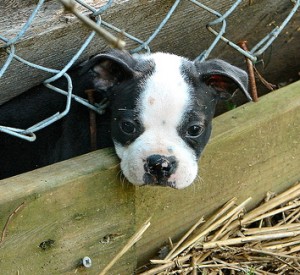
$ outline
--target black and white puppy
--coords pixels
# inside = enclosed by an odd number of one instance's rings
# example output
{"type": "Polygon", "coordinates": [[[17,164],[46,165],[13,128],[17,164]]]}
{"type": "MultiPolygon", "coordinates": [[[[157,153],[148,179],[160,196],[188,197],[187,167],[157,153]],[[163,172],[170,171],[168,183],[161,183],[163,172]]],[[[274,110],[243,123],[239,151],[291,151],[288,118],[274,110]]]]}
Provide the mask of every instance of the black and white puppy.
{"type": "MultiPolygon", "coordinates": [[[[160,185],[181,189],[190,185],[196,177],[198,172],[198,160],[209,139],[211,132],[211,126],[216,104],[219,99],[227,99],[238,88],[244,92],[247,97],[251,99],[247,91],[248,81],[247,75],[244,71],[221,60],[213,60],[202,62],[194,62],[172,54],[160,53],[140,55],[131,55],[124,51],[113,50],[107,53],[97,55],[82,64],[80,68],[70,73],[74,83],[74,93],[83,96],[83,89],[93,88],[97,91],[100,98],[108,98],[110,102],[109,110],[106,115],[98,118],[99,123],[98,144],[99,148],[110,146],[113,142],[116,152],[121,161],[121,169],[126,178],[135,185],[160,185]]],[[[42,138],[47,136],[46,140],[39,140],[35,148],[34,143],[30,144],[30,150],[38,151],[30,162],[36,167],[42,166],[80,154],[87,152],[89,147],[88,119],[87,115],[88,111],[83,107],[75,105],[68,116],[60,122],[43,130],[42,138]],[[48,138],[52,131],[56,132],[55,137],[48,138]]],[[[37,104],[37,101],[52,101],[50,108],[62,105],[64,98],[54,99],[54,92],[44,92],[44,98],[40,97],[42,93],[31,93],[29,105],[37,104]]],[[[2,118],[8,108],[17,110],[21,105],[14,106],[12,101],[0,107],[0,124],[12,122],[13,117],[23,120],[15,113],[10,112],[10,117],[2,118]]],[[[9,149],[15,151],[21,150],[15,144],[9,149]]],[[[15,139],[6,137],[6,148],[11,145],[8,139],[15,139]]],[[[58,86],[64,86],[59,81],[58,86]]],[[[21,122],[21,127],[27,127],[21,122]]],[[[21,157],[22,151],[17,155],[21,157]]],[[[37,116],[32,112],[31,116],[37,116]]],[[[28,162],[28,156],[24,158],[28,162]]],[[[0,151],[2,145],[0,140],[0,151]]]]}
{"type": "Polygon", "coordinates": [[[247,91],[247,73],[221,60],[213,60],[205,62],[193,62],[179,56],[162,53],[147,55],[136,55],[132,56],[124,52],[113,52],[96,56],[88,62],[86,70],[92,68],[95,74],[94,85],[97,91],[107,91],[107,96],[111,102],[111,125],[112,137],[116,151],[121,161],[121,169],[126,178],[135,185],[156,184],[180,189],[186,187],[192,183],[198,173],[198,160],[211,135],[211,124],[217,100],[221,98],[228,98],[229,93],[239,88],[250,98],[247,91]]]}

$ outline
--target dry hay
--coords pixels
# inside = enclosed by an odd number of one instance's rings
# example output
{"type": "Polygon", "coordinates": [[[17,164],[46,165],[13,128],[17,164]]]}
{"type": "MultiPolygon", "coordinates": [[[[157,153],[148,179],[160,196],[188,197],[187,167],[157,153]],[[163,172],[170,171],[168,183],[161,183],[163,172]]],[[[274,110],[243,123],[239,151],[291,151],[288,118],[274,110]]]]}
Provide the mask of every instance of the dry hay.
{"type": "Polygon", "coordinates": [[[244,209],[251,198],[236,206],[236,197],[227,203],[207,221],[202,218],[188,231],[175,246],[170,240],[170,248],[163,259],[151,260],[149,265],[140,268],[138,274],[148,275],[153,274],[189,274],[193,275],[200,274],[268,274],[300,274],[300,183],[279,195],[268,193],[262,204],[247,214],[244,209]]]}
{"type": "MultiPolygon", "coordinates": [[[[174,245],[170,239],[170,248],[163,248],[160,254],[166,254],[160,259],[151,260],[149,264],[139,268],[135,273],[141,275],[155,275],[186,274],[195,275],[199,274],[206,275],[224,275],[245,274],[249,275],[300,274],[300,182],[278,196],[269,192],[261,205],[247,213],[244,208],[252,198],[249,198],[240,204],[236,204],[237,198],[231,199],[216,213],[206,221],[202,218],[174,245]]],[[[98,275],[108,274],[111,267],[139,240],[150,225],[150,218],[141,227],[129,240],[123,248],[98,275]]]]}

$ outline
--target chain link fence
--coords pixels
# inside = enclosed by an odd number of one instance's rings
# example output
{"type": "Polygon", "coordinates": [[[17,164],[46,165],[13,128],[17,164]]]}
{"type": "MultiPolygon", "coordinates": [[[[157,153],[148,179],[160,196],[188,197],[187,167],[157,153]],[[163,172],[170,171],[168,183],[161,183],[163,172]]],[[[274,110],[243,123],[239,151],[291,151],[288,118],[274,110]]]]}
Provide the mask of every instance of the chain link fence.
{"type": "Polygon", "coordinates": [[[3,36],[0,30],[0,39],[2,42],[0,49],[6,53],[6,60],[0,70],[0,79],[6,72],[14,59],[36,69],[54,74],[53,76],[43,82],[44,85],[55,92],[62,94],[66,96],[66,102],[64,111],[56,113],[44,120],[26,129],[19,129],[7,126],[0,126],[0,131],[29,141],[33,141],[37,138],[34,133],[44,128],[67,115],[71,107],[71,101],[75,100],[80,103],[100,114],[104,112],[106,104],[94,105],[90,104],[86,99],[78,97],[72,93],[72,81],[67,72],[75,63],[97,34],[103,35],[108,44],[113,44],[118,47],[122,48],[125,44],[120,39],[116,39],[111,33],[117,33],[121,36],[133,41],[139,46],[128,50],[132,53],[147,52],[151,52],[151,43],[157,36],[169,20],[172,20],[172,16],[176,10],[180,2],[184,1],[188,1],[191,5],[195,5],[216,17],[216,19],[206,24],[207,30],[216,36],[209,47],[198,55],[197,60],[201,62],[207,59],[218,43],[224,42],[244,56],[253,63],[257,61],[259,56],[262,55],[278,36],[289,22],[300,6],[300,0],[285,0],[291,3],[291,10],[281,25],[277,26],[254,46],[250,50],[242,48],[225,37],[227,22],[226,20],[237,8],[241,4],[242,0],[235,1],[231,7],[225,12],[221,13],[205,5],[201,1],[191,0],[175,0],[173,4],[161,22],[151,35],[146,40],[142,40],[123,30],[121,26],[116,26],[101,19],[101,15],[113,6],[113,0],[109,0],[100,8],[96,8],[87,3],[87,1],[77,0],[61,0],[62,5],[68,10],[72,12],[81,20],[93,29],[83,44],[79,47],[77,52],[61,70],[58,70],[33,63],[16,54],[17,43],[22,39],[31,26],[34,21],[36,16],[47,0],[39,0],[27,21],[20,30],[13,38],[9,39],[3,36]],[[61,77],[67,78],[68,86],[67,90],[63,90],[50,84],[61,77]],[[75,8],[75,4],[80,6],[85,9],[89,17],[85,16],[75,8]]]}

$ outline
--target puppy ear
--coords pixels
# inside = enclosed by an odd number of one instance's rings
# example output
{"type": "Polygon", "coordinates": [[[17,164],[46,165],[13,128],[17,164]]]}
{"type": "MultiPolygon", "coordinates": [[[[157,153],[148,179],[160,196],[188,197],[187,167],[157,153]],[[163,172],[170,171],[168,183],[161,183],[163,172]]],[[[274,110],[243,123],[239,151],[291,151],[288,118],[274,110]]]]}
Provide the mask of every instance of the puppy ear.
{"type": "Polygon", "coordinates": [[[95,89],[98,90],[106,91],[110,88],[119,83],[133,77],[134,73],[133,66],[134,68],[135,61],[129,53],[125,51],[112,50],[106,53],[100,54],[94,56],[83,64],[82,65],[81,73],[91,72],[95,89]]]}
{"type": "Polygon", "coordinates": [[[205,83],[209,86],[213,87],[218,94],[221,99],[229,99],[238,87],[243,92],[249,101],[253,100],[248,92],[248,77],[247,73],[239,68],[232,65],[222,60],[215,59],[211,60],[202,62],[196,62],[196,65],[200,74],[200,76],[205,83]]]}

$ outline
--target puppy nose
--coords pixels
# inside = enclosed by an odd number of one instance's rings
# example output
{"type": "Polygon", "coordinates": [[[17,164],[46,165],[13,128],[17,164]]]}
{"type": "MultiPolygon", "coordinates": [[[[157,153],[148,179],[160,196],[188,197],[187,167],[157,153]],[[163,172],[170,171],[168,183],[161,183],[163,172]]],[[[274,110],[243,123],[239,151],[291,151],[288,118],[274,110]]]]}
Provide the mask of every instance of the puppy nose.
{"type": "MultiPolygon", "coordinates": [[[[157,181],[156,183],[162,184],[163,183],[174,173],[177,167],[177,161],[175,157],[173,156],[164,156],[156,154],[155,154],[148,157],[144,166],[145,172],[150,174],[153,176],[151,181],[157,181]]],[[[156,182],[152,182],[150,183],[154,183],[156,182]]]]}

